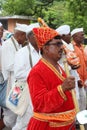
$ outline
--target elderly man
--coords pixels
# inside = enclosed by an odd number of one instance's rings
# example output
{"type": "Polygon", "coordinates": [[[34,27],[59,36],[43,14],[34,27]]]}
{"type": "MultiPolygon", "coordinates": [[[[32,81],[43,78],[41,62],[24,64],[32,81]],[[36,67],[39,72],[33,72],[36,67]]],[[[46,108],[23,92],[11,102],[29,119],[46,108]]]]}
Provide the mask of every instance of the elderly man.
{"type": "MultiPolygon", "coordinates": [[[[2,44],[3,40],[2,40],[4,28],[3,29],[3,25],[0,21],[0,73],[1,71],[1,52],[2,44]]],[[[1,130],[4,126],[2,116],[2,110],[0,106],[0,128],[1,130]]]]}
{"type": "Polygon", "coordinates": [[[73,76],[69,76],[67,79],[65,73],[58,63],[62,55],[63,50],[62,45],[62,43],[59,34],[54,30],[48,27],[43,27],[39,28],[35,28],[34,27],[33,32],[36,38],[38,46],[39,47],[41,51],[42,57],[39,61],[32,69],[29,75],[27,80],[29,87],[31,98],[33,106],[33,112],[34,110],[33,116],[29,122],[27,130],[69,130],[72,126],[72,130],[75,130],[74,125],[76,112],[75,109],[74,104],[70,90],[73,90],[71,89],[75,88],[75,79],[73,76]]]}
{"type": "MultiPolygon", "coordinates": [[[[14,31],[14,35],[12,36],[7,40],[6,40],[2,46],[2,58],[1,56],[2,60],[2,72],[4,77],[5,78],[3,79],[8,81],[7,88],[7,96],[9,92],[11,87],[15,80],[14,75],[14,60],[16,52],[20,49],[22,45],[26,40],[26,33],[27,25],[19,24],[17,24],[14,31]]],[[[7,127],[11,127],[11,129],[14,125],[16,121],[17,115],[13,113],[13,112],[8,109],[4,109],[3,116],[4,116],[3,119],[4,123],[7,127]]]]}
{"type": "MultiPolygon", "coordinates": [[[[87,79],[87,73],[86,66],[86,62],[84,50],[83,44],[84,38],[84,33],[83,28],[77,28],[73,30],[72,30],[71,34],[72,38],[72,43],[74,47],[74,49],[76,53],[80,60],[80,64],[81,64],[80,68],[77,69],[78,75],[79,73],[80,79],[81,79],[83,84],[83,88],[84,94],[81,93],[83,92],[80,93],[81,95],[80,94],[81,98],[79,102],[80,108],[82,110],[86,109],[86,94],[84,90],[84,86],[87,85],[85,83],[87,79]]],[[[82,89],[78,89],[81,91],[82,91],[82,89]]]]}
{"type": "MultiPolygon", "coordinates": [[[[34,24],[30,24],[28,27],[27,32],[28,45],[20,49],[16,54],[15,58],[14,69],[15,79],[18,81],[26,82],[27,78],[28,75],[32,67],[37,63],[40,58],[40,56],[39,49],[37,45],[36,40],[32,31],[33,28],[35,27],[39,27],[39,24],[37,23],[32,23],[34,24]],[[31,56],[31,63],[30,60],[29,53],[31,56]],[[32,66],[31,64],[32,61],[32,66]],[[21,60],[18,60],[19,59],[21,60]]],[[[17,118],[16,123],[12,129],[13,130],[26,130],[28,123],[33,113],[32,102],[31,104],[31,99],[27,97],[25,98],[28,98],[29,102],[29,103],[23,115],[22,116],[18,115],[17,118]]]]}

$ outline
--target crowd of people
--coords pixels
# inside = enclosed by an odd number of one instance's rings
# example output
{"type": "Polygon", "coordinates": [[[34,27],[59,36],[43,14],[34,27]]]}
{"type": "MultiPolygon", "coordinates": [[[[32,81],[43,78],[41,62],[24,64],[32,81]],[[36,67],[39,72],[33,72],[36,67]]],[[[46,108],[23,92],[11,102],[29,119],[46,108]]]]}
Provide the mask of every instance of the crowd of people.
{"type": "Polygon", "coordinates": [[[6,106],[5,108],[1,106],[0,109],[0,130],[1,130],[5,127],[11,128],[11,130],[68,130],[76,130],[76,116],[77,112],[75,102],[73,96],[76,96],[77,104],[79,111],[85,110],[87,105],[86,97],[87,85],[87,45],[84,46],[84,32],[83,28],[76,28],[71,31],[70,26],[68,25],[62,25],[55,30],[47,26],[40,26],[39,23],[33,23],[29,25],[17,23],[14,29],[14,33],[9,32],[8,36],[4,37],[5,30],[1,22],[0,25],[0,71],[3,75],[5,81],[7,81],[6,88],[7,88],[6,97],[8,96],[11,90],[14,83],[18,81],[26,82],[28,89],[28,105],[22,115],[18,115],[18,114],[14,112],[6,106]],[[79,60],[79,67],[74,69],[72,63],[75,58],[70,55],[70,58],[72,58],[72,62],[67,62],[67,54],[64,49],[64,45],[68,49],[68,53],[71,52],[75,53],[79,60]],[[74,90],[74,95],[73,95],[72,90],[74,90]],[[67,64],[67,67],[64,66],[67,64]],[[68,76],[67,71],[69,74],[68,76]]]}

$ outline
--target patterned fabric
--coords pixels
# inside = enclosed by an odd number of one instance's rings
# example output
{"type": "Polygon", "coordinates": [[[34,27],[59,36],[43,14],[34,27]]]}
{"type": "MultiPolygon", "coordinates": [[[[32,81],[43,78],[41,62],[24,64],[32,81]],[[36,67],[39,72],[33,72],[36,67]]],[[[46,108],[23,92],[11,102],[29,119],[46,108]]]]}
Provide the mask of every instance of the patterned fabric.
{"type": "Polygon", "coordinates": [[[33,31],[35,35],[39,49],[40,47],[41,49],[44,44],[45,44],[50,40],[54,38],[55,36],[59,35],[56,31],[48,27],[41,27],[39,28],[34,28],[33,31]]]}

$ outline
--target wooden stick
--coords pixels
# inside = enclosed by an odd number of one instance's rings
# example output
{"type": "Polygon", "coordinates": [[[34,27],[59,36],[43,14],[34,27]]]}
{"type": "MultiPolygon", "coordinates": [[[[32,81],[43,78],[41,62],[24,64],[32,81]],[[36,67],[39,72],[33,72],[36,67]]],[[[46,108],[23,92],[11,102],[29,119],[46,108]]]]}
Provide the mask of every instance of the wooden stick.
{"type": "MultiPolygon", "coordinates": [[[[72,96],[76,110],[77,114],[80,110],[79,109],[78,102],[76,97],[75,90],[73,89],[71,90],[72,96]]],[[[66,71],[67,76],[71,76],[70,75],[68,67],[68,64],[66,60],[64,62],[65,73],[66,71]]],[[[81,125],[80,123],[80,130],[85,130],[84,125],[81,125]]]]}

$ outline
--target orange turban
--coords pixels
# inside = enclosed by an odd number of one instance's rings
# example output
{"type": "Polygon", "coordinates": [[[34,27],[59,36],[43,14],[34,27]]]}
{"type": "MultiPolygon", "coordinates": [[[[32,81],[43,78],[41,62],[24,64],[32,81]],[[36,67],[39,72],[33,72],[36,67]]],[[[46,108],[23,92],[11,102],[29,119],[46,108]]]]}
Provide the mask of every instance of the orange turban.
{"type": "Polygon", "coordinates": [[[35,28],[34,27],[33,32],[36,38],[39,49],[41,49],[43,45],[45,45],[48,41],[52,39],[56,36],[59,35],[56,31],[48,27],[38,27],[40,28],[35,28]]]}

